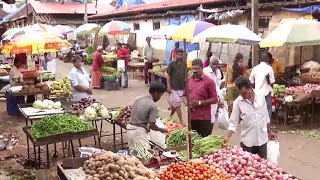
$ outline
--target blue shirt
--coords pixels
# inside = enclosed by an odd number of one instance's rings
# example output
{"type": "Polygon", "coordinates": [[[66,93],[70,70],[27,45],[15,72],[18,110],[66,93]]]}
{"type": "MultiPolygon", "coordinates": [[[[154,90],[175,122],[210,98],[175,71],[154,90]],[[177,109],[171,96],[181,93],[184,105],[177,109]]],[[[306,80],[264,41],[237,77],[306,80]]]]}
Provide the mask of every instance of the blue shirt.
{"type": "Polygon", "coordinates": [[[87,98],[91,97],[91,95],[85,92],[80,92],[75,89],[76,86],[80,85],[88,88],[90,87],[91,79],[89,75],[83,67],[81,67],[82,69],[82,71],[74,67],[73,67],[70,73],[69,74],[69,78],[71,82],[73,89],[73,101],[79,101],[83,98],[87,98]]]}

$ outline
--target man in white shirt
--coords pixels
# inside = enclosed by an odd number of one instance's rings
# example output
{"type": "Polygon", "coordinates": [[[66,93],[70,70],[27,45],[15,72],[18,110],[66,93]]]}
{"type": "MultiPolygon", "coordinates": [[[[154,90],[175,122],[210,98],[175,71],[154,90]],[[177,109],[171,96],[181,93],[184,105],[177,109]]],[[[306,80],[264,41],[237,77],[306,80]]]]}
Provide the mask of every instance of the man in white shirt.
{"type": "Polygon", "coordinates": [[[273,90],[272,85],[275,81],[274,73],[272,68],[269,64],[270,60],[269,56],[265,53],[261,55],[261,60],[260,64],[254,67],[251,72],[249,80],[253,84],[255,89],[257,93],[260,93],[265,96],[265,102],[266,100],[269,116],[270,120],[271,119],[272,113],[272,99],[271,95],[273,90]]]}
{"type": "Polygon", "coordinates": [[[153,63],[153,54],[154,56],[153,47],[151,45],[151,39],[152,38],[148,37],[146,39],[147,44],[144,48],[143,51],[143,55],[145,59],[144,60],[145,65],[144,69],[145,83],[146,85],[151,82],[151,76],[150,76],[148,71],[153,68],[152,61],[153,63]]]}
{"type": "MultiPolygon", "coordinates": [[[[222,73],[220,69],[218,68],[220,64],[218,57],[214,56],[211,56],[209,64],[210,65],[203,69],[203,73],[209,77],[215,82],[217,94],[220,100],[223,100],[222,95],[220,92],[220,88],[222,79],[222,73]]],[[[214,121],[215,123],[216,117],[218,106],[218,104],[221,105],[220,106],[224,104],[220,102],[220,103],[216,104],[212,104],[211,107],[211,122],[213,125],[214,121]]]]}
{"type": "Polygon", "coordinates": [[[86,71],[85,68],[82,67],[82,58],[79,56],[74,56],[72,60],[74,66],[69,74],[69,78],[71,82],[73,89],[73,101],[79,101],[83,98],[90,98],[92,94],[92,92],[91,79],[89,75],[86,71]]]}
{"type": "Polygon", "coordinates": [[[240,145],[244,150],[249,152],[253,154],[258,154],[261,158],[266,158],[267,154],[267,144],[268,140],[275,140],[276,136],[271,130],[270,124],[270,120],[267,109],[266,104],[265,97],[253,90],[250,81],[246,77],[240,76],[235,83],[238,89],[240,94],[233,104],[232,114],[231,114],[229,122],[228,133],[224,141],[224,146],[227,146],[229,140],[233,133],[235,133],[240,123],[241,125],[241,134],[240,145]]]}

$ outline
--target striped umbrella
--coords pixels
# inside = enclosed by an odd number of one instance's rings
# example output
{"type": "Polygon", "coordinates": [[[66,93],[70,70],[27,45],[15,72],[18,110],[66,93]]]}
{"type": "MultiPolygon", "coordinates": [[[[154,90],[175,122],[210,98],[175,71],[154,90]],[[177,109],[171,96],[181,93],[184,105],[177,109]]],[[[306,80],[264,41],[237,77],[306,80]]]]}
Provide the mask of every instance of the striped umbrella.
{"type": "Polygon", "coordinates": [[[130,33],[130,27],[127,23],[120,21],[112,21],[106,24],[100,29],[99,34],[99,35],[103,36],[104,35],[126,35],[130,33]]]}
{"type": "Polygon", "coordinates": [[[191,42],[196,35],[205,30],[209,28],[214,26],[214,24],[202,21],[192,21],[180,25],[173,35],[172,34],[172,38],[173,40],[182,41],[191,42]]]}
{"type": "Polygon", "coordinates": [[[24,34],[23,32],[23,28],[11,28],[13,29],[9,29],[2,34],[2,38],[6,39],[4,40],[8,40],[13,39],[11,38],[17,34],[24,34]]]}

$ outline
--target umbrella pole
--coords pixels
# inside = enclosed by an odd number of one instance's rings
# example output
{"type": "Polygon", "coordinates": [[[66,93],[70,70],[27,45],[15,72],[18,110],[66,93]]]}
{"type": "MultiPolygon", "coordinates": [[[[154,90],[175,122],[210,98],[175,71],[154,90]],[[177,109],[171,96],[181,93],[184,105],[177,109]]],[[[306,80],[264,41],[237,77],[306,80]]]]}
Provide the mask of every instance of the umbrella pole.
{"type": "Polygon", "coordinates": [[[184,46],[184,57],[186,65],[187,72],[186,75],[186,84],[185,84],[187,103],[187,110],[188,122],[187,127],[188,125],[187,138],[187,145],[188,159],[192,159],[192,153],[191,132],[192,129],[191,124],[191,116],[190,105],[190,101],[188,85],[188,69],[187,64],[188,66],[187,60],[188,62],[187,57],[186,46],[186,42],[185,38],[183,42],[184,46]]]}
{"type": "Polygon", "coordinates": [[[221,47],[220,45],[219,59],[221,59],[222,50],[223,46],[223,43],[220,43],[221,47]]]}
{"type": "Polygon", "coordinates": [[[302,63],[302,46],[300,46],[300,66],[302,63]]]}

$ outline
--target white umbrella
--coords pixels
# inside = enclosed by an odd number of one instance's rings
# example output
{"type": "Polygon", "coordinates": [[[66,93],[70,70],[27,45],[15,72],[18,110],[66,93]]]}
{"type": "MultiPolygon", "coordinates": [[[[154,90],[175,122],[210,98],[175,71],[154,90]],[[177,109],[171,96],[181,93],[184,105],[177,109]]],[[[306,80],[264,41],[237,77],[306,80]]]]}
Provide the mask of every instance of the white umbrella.
{"type": "Polygon", "coordinates": [[[243,44],[254,45],[258,44],[261,40],[261,37],[260,37],[256,34],[244,26],[239,25],[225,24],[227,25],[222,25],[214,26],[205,30],[194,37],[192,42],[194,43],[205,42],[209,42],[234,43],[243,44]]]}
{"type": "Polygon", "coordinates": [[[77,35],[89,35],[95,33],[97,33],[101,27],[100,25],[93,23],[87,23],[85,24],[84,24],[78,27],[78,29],[77,27],[75,31],[77,35]]]}
{"type": "Polygon", "coordinates": [[[260,42],[260,47],[277,47],[286,45],[287,46],[298,46],[315,45],[319,45],[320,43],[320,24],[318,21],[305,19],[285,19],[281,21],[280,25],[273,30],[267,37],[260,42]]]}

